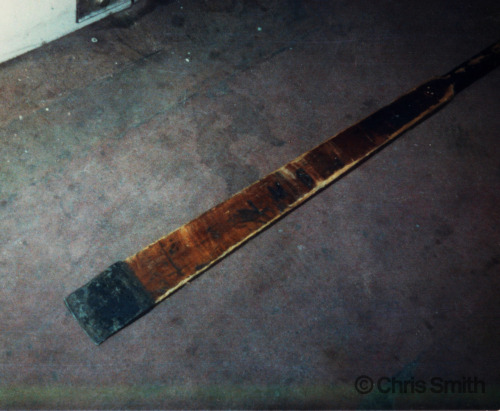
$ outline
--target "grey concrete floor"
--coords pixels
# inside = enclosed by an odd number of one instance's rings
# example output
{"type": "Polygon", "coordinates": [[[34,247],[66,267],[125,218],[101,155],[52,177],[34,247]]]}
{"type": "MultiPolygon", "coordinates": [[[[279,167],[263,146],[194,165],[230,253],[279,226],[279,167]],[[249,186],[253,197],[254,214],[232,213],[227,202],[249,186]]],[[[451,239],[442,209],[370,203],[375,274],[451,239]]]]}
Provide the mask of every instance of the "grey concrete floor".
{"type": "Polygon", "coordinates": [[[465,90],[452,103],[240,249],[101,346],[94,346],[64,307],[63,298],[112,263],[127,257],[264,175],[433,76],[442,74],[499,38],[500,4],[496,1],[250,1],[183,1],[139,5],[0,66],[0,408],[471,408],[491,408],[500,406],[499,346],[500,224],[500,69],[465,90]],[[485,383],[459,393],[440,393],[439,381],[462,381],[469,376],[485,383]],[[360,375],[370,376],[376,385],[370,394],[358,394],[353,384],[360,375]],[[397,383],[407,381],[407,393],[397,383]]]}

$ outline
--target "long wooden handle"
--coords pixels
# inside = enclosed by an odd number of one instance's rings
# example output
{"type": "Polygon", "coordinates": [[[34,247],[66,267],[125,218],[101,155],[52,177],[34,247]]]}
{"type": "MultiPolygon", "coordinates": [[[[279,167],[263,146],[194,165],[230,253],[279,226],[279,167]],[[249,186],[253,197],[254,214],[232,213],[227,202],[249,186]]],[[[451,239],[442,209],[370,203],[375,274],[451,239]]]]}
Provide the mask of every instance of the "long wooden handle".
{"type": "Polygon", "coordinates": [[[432,79],[402,96],[392,103],[305,153],[169,234],[122,262],[116,263],[85,285],[68,296],[65,301],[68,307],[88,335],[98,344],[149,310],[176,290],[219,260],[335,180],[366,158],[450,101],[454,95],[500,64],[500,41],[443,76],[432,79]]]}

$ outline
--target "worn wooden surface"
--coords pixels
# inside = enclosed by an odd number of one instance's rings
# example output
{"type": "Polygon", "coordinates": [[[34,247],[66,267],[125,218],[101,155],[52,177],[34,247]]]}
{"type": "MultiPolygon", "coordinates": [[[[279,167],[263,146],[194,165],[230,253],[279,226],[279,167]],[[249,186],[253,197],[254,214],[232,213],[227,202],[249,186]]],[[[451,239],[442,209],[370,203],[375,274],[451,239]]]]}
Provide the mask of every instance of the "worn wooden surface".
{"type": "Polygon", "coordinates": [[[440,78],[433,79],[418,87],[356,124],[334,136],[213,208],[129,258],[125,260],[155,301],[159,302],[194,277],[198,275],[236,248],[351,169],[362,160],[450,101],[454,95],[497,66],[500,61],[500,41],[440,78]]]}
{"type": "Polygon", "coordinates": [[[232,197],[127,259],[126,261],[144,286],[158,303],[192,278],[201,273],[243,243],[348,171],[362,160],[450,100],[453,95],[453,85],[445,80],[429,82],[417,88],[359,123],[345,130],[238,193],[232,197]]]}
{"type": "Polygon", "coordinates": [[[432,79],[411,91],[354,125],[336,135],[204,213],[195,219],[125,260],[125,269],[118,269],[115,265],[66,298],[67,306],[89,335],[98,344],[137,318],[190,280],[204,271],[239,246],[322,189],[380,148],[446,104],[460,91],[496,67],[500,62],[500,43],[496,43],[442,77],[432,79]],[[136,278],[139,282],[137,289],[136,278]]]}

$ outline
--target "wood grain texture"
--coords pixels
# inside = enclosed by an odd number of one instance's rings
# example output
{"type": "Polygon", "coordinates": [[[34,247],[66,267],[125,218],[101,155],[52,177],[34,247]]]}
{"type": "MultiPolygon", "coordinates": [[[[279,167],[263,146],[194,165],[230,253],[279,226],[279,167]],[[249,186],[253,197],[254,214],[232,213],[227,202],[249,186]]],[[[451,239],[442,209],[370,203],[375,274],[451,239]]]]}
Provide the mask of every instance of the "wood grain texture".
{"type": "Polygon", "coordinates": [[[457,92],[498,65],[500,43],[496,43],[444,76],[432,79],[402,96],[392,103],[329,139],[236,194],[231,198],[209,210],[198,217],[125,260],[145,288],[158,303],[187,282],[207,269],[226,255],[344,174],[360,162],[450,101],[457,92]]]}
{"type": "Polygon", "coordinates": [[[349,170],[362,160],[448,101],[453,96],[453,87],[442,81],[433,81],[412,91],[366,119],[331,138],[270,174],[166,236],[125,260],[148,292],[158,302],[249,239],[349,170]]]}

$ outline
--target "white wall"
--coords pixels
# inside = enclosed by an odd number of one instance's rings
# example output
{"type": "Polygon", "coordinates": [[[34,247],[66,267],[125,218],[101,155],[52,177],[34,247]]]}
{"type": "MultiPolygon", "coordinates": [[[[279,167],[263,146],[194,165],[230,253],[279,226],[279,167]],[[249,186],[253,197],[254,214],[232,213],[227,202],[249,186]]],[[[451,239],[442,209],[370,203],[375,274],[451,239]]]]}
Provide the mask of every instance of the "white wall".
{"type": "Polygon", "coordinates": [[[76,0],[0,0],[0,63],[38,47],[44,43],[49,42],[71,32],[75,31],[112,13],[126,8],[131,5],[131,0],[125,0],[113,9],[80,23],[76,23],[76,0]]]}

